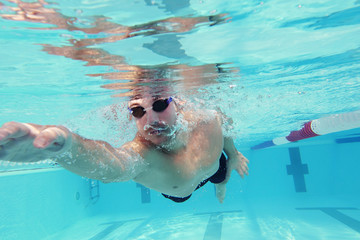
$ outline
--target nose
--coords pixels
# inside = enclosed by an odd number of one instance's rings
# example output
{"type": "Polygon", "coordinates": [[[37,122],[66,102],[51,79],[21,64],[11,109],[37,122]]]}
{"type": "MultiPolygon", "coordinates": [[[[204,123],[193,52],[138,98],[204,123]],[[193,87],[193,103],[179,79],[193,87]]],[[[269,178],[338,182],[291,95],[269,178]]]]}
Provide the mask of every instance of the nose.
{"type": "Polygon", "coordinates": [[[149,110],[151,111],[147,111],[145,115],[147,119],[147,124],[152,125],[159,123],[159,118],[158,113],[154,112],[156,111],[149,110]]]}

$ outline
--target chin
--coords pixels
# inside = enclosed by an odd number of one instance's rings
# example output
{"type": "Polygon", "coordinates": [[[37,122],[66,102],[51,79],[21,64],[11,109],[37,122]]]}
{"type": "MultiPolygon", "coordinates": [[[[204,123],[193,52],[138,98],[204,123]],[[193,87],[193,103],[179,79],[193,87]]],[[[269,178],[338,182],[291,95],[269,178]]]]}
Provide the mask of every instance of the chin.
{"type": "Polygon", "coordinates": [[[164,144],[168,141],[168,137],[164,136],[153,136],[148,139],[155,145],[160,145],[164,144]]]}

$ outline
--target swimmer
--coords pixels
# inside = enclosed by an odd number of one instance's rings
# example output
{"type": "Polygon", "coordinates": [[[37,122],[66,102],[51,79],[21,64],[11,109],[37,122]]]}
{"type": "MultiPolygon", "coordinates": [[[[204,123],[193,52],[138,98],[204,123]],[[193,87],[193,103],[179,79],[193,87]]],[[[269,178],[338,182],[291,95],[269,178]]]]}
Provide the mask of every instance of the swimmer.
{"type": "Polygon", "coordinates": [[[137,131],[135,138],[116,149],[106,142],[86,139],[72,132],[65,127],[52,125],[40,125],[28,123],[10,122],[4,124],[0,129],[0,160],[16,162],[34,162],[47,159],[52,159],[69,171],[84,177],[99,180],[106,183],[132,180],[161,193],[167,198],[176,202],[183,202],[190,198],[193,192],[209,181],[215,184],[217,197],[221,204],[225,199],[226,184],[229,180],[232,171],[236,170],[241,177],[248,174],[248,161],[235,147],[233,141],[230,137],[224,137],[222,130],[222,117],[219,112],[202,109],[192,110],[184,108],[186,103],[168,95],[156,96],[149,94],[144,94],[139,98],[134,98],[129,101],[128,108],[130,116],[136,123],[137,131]]]}

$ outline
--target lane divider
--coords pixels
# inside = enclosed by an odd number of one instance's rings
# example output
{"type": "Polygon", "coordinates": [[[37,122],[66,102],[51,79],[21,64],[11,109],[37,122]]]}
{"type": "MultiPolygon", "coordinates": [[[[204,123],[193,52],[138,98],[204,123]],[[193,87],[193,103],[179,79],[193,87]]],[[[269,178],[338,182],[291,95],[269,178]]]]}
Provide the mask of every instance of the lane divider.
{"type": "Polygon", "coordinates": [[[356,128],[360,128],[360,110],[357,111],[333,115],[317,119],[307,122],[304,125],[300,130],[290,132],[289,136],[276,138],[251,147],[252,150],[256,150],[265,148],[284,144],[297,141],[304,139],[322,135],[348,130],[356,128]]]}

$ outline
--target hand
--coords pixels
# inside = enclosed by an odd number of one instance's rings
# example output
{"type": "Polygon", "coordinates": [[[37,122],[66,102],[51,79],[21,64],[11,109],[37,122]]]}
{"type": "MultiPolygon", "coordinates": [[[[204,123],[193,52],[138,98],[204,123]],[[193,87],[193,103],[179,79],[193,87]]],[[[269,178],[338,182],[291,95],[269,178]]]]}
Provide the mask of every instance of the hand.
{"type": "Polygon", "coordinates": [[[61,126],[41,125],[13,122],[7,122],[0,129],[0,160],[3,160],[17,162],[30,162],[39,161],[62,153],[68,149],[71,144],[71,134],[67,128],[61,126]]]}
{"type": "Polygon", "coordinates": [[[213,23],[210,24],[210,26],[212,26],[222,23],[229,22],[227,21],[231,20],[231,17],[227,17],[228,14],[219,14],[215,15],[209,16],[209,21],[213,23]]]}
{"type": "Polygon", "coordinates": [[[215,184],[216,190],[216,195],[220,203],[223,203],[225,197],[226,191],[226,184],[229,180],[231,176],[231,172],[235,169],[242,178],[244,178],[244,175],[248,175],[248,165],[249,161],[244,155],[237,151],[236,152],[237,154],[228,158],[227,163],[227,171],[225,180],[219,184],[215,184]]]}
{"type": "MultiPolygon", "coordinates": [[[[228,171],[230,171],[231,172],[234,168],[243,179],[244,177],[244,175],[248,175],[248,165],[249,161],[242,153],[238,152],[237,151],[237,155],[234,157],[229,157],[228,162],[228,171]]],[[[228,175],[226,180],[228,181],[230,177],[230,175],[228,175]]]]}

